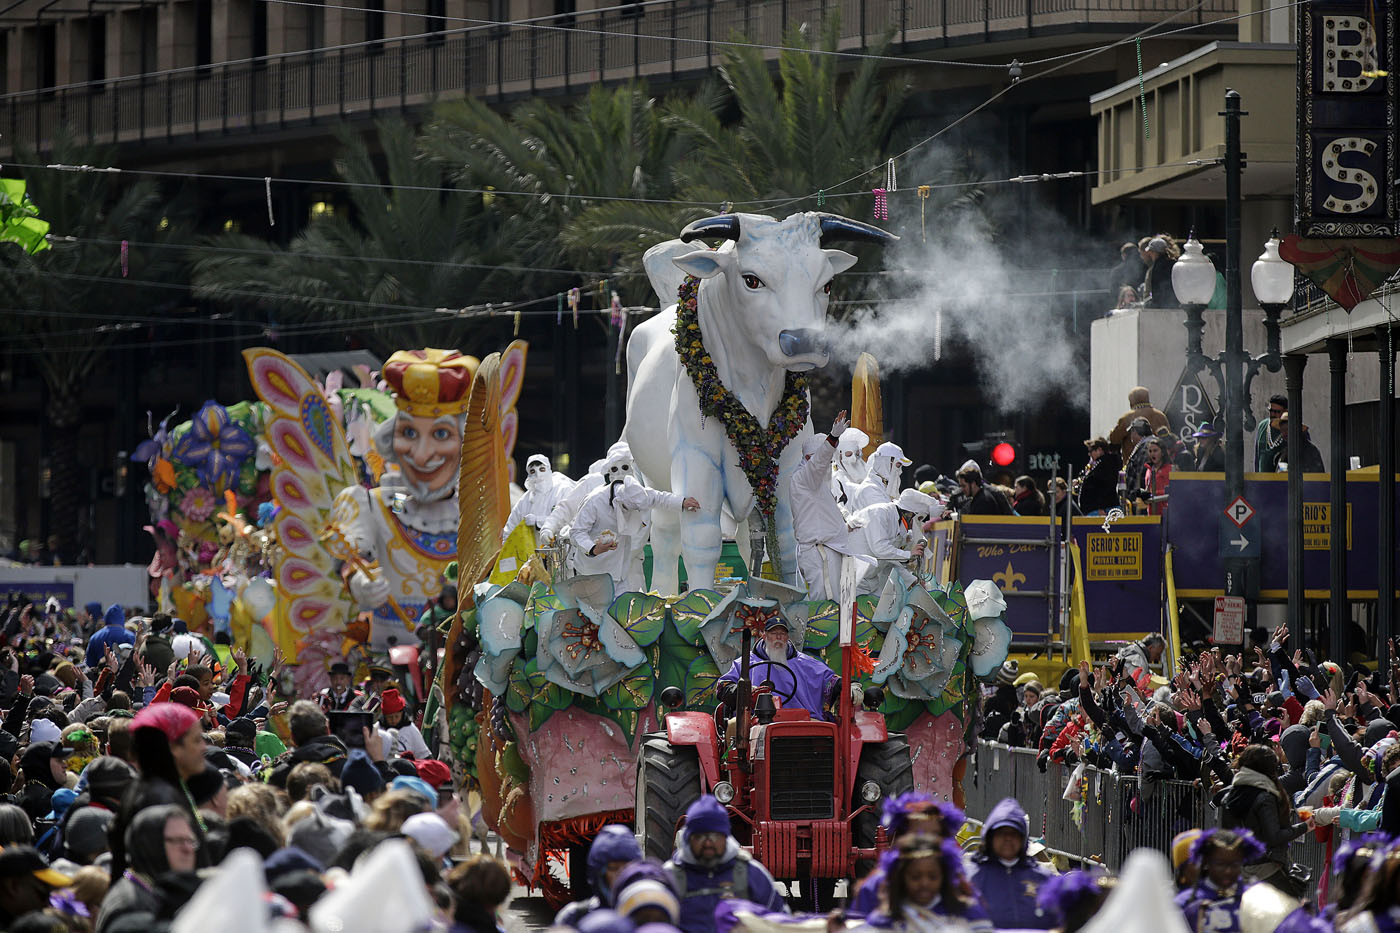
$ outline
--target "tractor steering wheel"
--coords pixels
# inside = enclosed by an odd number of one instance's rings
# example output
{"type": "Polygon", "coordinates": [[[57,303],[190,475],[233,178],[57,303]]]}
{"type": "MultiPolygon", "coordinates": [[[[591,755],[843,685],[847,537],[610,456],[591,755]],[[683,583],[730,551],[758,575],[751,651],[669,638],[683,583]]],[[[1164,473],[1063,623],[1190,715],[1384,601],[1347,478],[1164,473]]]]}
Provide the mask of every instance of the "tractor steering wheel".
{"type": "Polygon", "coordinates": [[[771,682],[771,667],[779,667],[788,673],[793,682],[793,689],[787,694],[778,693],[777,686],[773,683],[773,692],[786,703],[794,701],[797,688],[797,679],[792,669],[785,662],[770,660],[761,660],[751,664],[751,677],[753,668],[766,665],[770,667],[768,681],[771,682]]]}

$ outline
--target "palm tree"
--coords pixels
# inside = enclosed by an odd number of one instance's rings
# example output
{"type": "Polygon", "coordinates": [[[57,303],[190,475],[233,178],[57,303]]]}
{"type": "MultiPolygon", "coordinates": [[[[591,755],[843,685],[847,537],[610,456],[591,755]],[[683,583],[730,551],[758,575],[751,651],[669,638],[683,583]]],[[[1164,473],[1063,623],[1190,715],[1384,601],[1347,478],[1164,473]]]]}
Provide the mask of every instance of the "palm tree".
{"type": "MultiPolygon", "coordinates": [[[[14,243],[0,243],[0,318],[13,348],[31,357],[47,390],[43,414],[46,423],[44,455],[49,463],[50,533],[58,537],[58,554],[71,561],[80,531],[81,500],[86,478],[81,474],[78,438],[84,391],[107,358],[109,347],[140,322],[158,323],[164,311],[185,300],[185,272],[178,250],[124,246],[126,242],[157,245],[178,242],[185,232],[184,212],[151,181],[130,182],[110,174],[35,169],[26,172],[27,195],[49,227],[51,248],[32,253],[14,243]]],[[[110,165],[110,153],[77,145],[60,133],[48,158],[20,158],[20,162],[110,165]]]]}
{"type": "MultiPolygon", "coordinates": [[[[624,277],[628,298],[645,298],[650,292],[637,277],[640,253],[654,242],[673,236],[686,222],[710,212],[703,206],[674,204],[677,173],[696,156],[690,144],[665,118],[667,111],[638,84],[609,89],[597,87],[568,109],[540,99],[528,101],[508,115],[498,114],[478,99],[468,99],[441,105],[423,133],[421,148],[464,186],[499,191],[490,204],[499,236],[522,264],[547,268],[574,268],[624,277]],[[608,214],[593,215],[606,206],[617,208],[626,226],[599,232],[608,214]]],[[[578,274],[543,275],[527,286],[526,294],[547,294],[579,284],[578,274]]]]}
{"type": "Polygon", "coordinates": [[[339,137],[343,148],[335,162],[336,175],[347,184],[350,210],[318,216],[285,248],[248,235],[227,232],[210,242],[231,252],[211,252],[193,264],[193,277],[197,296],[234,307],[256,304],[295,320],[320,324],[339,322],[382,355],[404,346],[470,346],[484,328],[479,320],[438,313],[433,309],[458,309],[489,299],[515,296],[521,276],[509,267],[518,260],[500,244],[492,215],[484,210],[479,195],[448,190],[440,167],[417,154],[417,137],[403,121],[385,119],[375,127],[385,167],[382,174],[364,140],[344,130],[339,137]]]}

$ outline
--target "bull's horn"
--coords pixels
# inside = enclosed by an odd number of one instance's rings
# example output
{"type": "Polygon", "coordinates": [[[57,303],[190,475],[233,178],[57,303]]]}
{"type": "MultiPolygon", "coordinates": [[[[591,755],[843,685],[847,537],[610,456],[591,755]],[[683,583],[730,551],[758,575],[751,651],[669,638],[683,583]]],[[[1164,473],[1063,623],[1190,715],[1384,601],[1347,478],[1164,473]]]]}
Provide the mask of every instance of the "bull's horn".
{"type": "Polygon", "coordinates": [[[732,240],[737,240],[740,235],[740,221],[738,216],[733,214],[721,214],[692,222],[681,233],[679,238],[684,242],[690,242],[698,238],[720,238],[732,240]]]}
{"type": "Polygon", "coordinates": [[[834,214],[819,212],[817,216],[820,224],[822,245],[843,240],[886,244],[899,240],[898,236],[871,225],[834,214]]]}

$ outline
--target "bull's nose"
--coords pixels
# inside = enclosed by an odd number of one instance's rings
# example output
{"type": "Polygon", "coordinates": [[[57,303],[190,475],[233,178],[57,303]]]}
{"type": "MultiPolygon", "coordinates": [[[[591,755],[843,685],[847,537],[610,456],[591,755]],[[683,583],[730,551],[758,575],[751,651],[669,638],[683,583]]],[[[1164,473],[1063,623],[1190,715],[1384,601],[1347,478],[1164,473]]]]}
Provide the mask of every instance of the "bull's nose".
{"type": "Polygon", "coordinates": [[[784,355],[791,357],[797,356],[823,354],[827,352],[827,348],[824,331],[816,329],[786,329],[779,332],[779,346],[784,355]]]}

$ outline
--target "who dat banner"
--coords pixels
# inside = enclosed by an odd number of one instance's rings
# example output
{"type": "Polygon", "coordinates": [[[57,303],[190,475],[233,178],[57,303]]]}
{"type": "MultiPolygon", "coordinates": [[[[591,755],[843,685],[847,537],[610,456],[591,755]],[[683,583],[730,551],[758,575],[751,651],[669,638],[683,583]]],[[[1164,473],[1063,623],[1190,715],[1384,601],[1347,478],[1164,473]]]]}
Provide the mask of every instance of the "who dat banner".
{"type": "Polygon", "coordinates": [[[1395,152],[1397,135],[1396,32],[1394,4],[1369,0],[1316,0],[1298,7],[1296,231],[1300,237],[1337,240],[1348,238],[1392,238],[1400,236],[1400,211],[1397,207],[1395,152]]]}
{"type": "MultiPolygon", "coordinates": [[[[1173,546],[1173,567],[1178,596],[1185,598],[1205,598],[1223,594],[1224,573],[1219,558],[1218,517],[1226,501],[1222,474],[1173,473],[1166,524],[1167,542],[1173,546]]],[[[1288,504],[1286,474],[1250,474],[1246,474],[1244,496],[1256,512],[1250,520],[1261,546],[1259,597],[1266,600],[1286,600],[1288,581],[1288,504]]],[[[1373,599],[1377,596],[1379,511],[1378,507],[1379,475],[1373,472],[1348,472],[1346,530],[1348,595],[1353,599],[1373,599]]],[[[1306,599],[1325,599],[1330,591],[1330,483],[1327,474],[1305,474],[1303,489],[1303,584],[1306,599]]],[[[1400,511],[1390,517],[1400,535],[1400,511]]]]}

